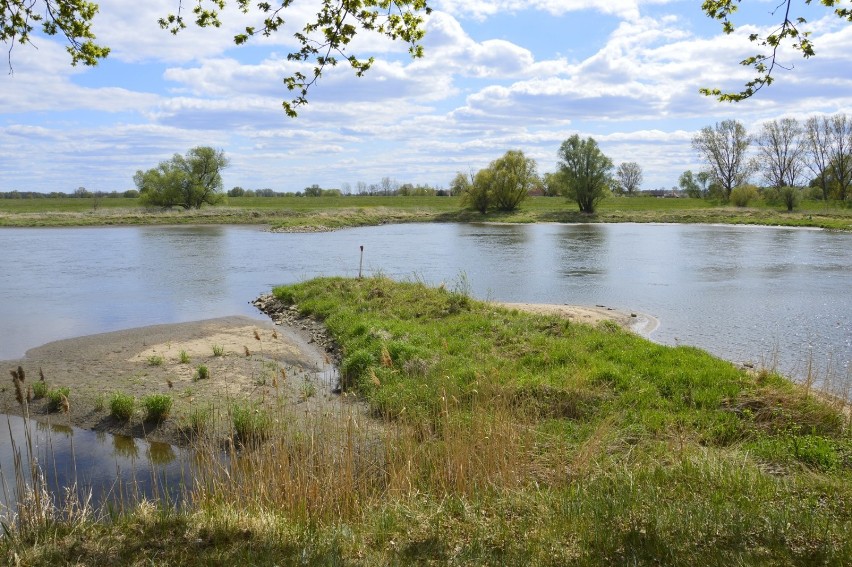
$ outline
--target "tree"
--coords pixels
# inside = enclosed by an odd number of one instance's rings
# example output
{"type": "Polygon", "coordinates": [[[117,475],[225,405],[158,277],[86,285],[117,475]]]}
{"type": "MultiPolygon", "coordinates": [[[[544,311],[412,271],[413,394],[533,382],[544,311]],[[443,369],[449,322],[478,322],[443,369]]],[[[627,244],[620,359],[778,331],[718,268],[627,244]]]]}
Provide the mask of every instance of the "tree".
{"type": "Polygon", "coordinates": [[[165,208],[179,206],[185,209],[199,208],[204,204],[217,204],[223,200],[221,170],[228,166],[228,161],[222,150],[201,146],[190,149],[184,157],[176,153],[170,160],[161,162],[157,167],[144,172],[139,169],[134,176],[134,181],[140,193],[141,202],[146,205],[159,206],[165,208]]]}
{"type": "Polygon", "coordinates": [[[679,189],[691,198],[701,198],[702,194],[702,191],[698,181],[691,170],[686,170],[680,175],[678,185],[679,189]]]}
{"type": "Polygon", "coordinates": [[[458,171],[456,175],[450,183],[450,196],[462,196],[469,188],[473,180],[473,175],[468,175],[458,171]]]}
{"type": "Polygon", "coordinates": [[[830,140],[831,136],[830,127],[827,119],[813,116],[807,120],[805,127],[807,166],[815,176],[815,181],[821,188],[824,201],[828,201],[830,197],[829,175],[830,153],[830,140]]]}
{"type": "Polygon", "coordinates": [[[841,113],[825,119],[829,122],[830,141],[829,162],[832,176],[836,183],[838,200],[842,201],[846,200],[852,180],[852,120],[848,119],[846,114],[841,113]]]}
{"type": "MultiPolygon", "coordinates": [[[[755,78],[747,82],[742,91],[726,93],[717,88],[703,88],[699,90],[704,95],[717,97],[721,101],[737,102],[752,96],[763,87],[774,82],[773,72],[777,66],[787,70],[792,66],[779,63],[777,57],[779,49],[786,41],[806,59],[815,55],[814,45],[809,38],[811,32],[803,28],[807,23],[806,19],[791,14],[792,0],[781,0],[773,14],[778,13],[784,14],[779,24],[766,38],[754,33],[749,35],[749,40],[755,43],[762,49],[767,49],[769,53],[760,52],[741,61],[741,65],[754,68],[757,73],[755,78]]],[[[735,27],[729,16],[737,11],[740,0],[705,0],[702,4],[702,9],[708,17],[721,21],[723,31],[727,34],[734,33],[735,27]]],[[[833,9],[835,15],[852,23],[852,8],[840,8],[841,0],[820,0],[820,4],[833,9]]],[[[804,4],[811,5],[813,0],[805,0],[804,4]]]]}
{"type": "Polygon", "coordinates": [[[748,161],[746,155],[751,139],[744,127],[739,121],[731,120],[725,120],[714,127],[706,126],[693,138],[692,143],[693,147],[702,157],[709,167],[709,171],[713,179],[723,188],[725,201],[730,199],[731,190],[745,182],[752,172],[753,164],[748,161]]]}
{"type": "Polygon", "coordinates": [[[459,172],[451,183],[452,191],[461,191],[462,205],[477,210],[484,215],[490,207],[507,212],[516,210],[538,180],[535,159],[526,158],[521,150],[511,150],[468,179],[465,175],[459,172]]]}
{"type": "Polygon", "coordinates": [[[777,189],[787,186],[792,187],[796,186],[804,167],[803,155],[805,147],[802,141],[803,131],[797,120],[790,118],[785,118],[780,120],[774,120],[764,123],[760,134],[757,138],[761,166],[765,179],[770,186],[777,189]]]}
{"type": "Polygon", "coordinates": [[[245,189],[239,186],[235,186],[226,193],[230,197],[244,197],[246,192],[245,189]]]}
{"type": "MultiPolygon", "coordinates": [[[[332,67],[345,61],[360,78],[371,66],[374,58],[362,59],[349,52],[350,43],[360,33],[370,32],[409,44],[409,54],[416,59],[424,55],[421,41],[425,34],[423,15],[431,12],[426,0],[317,0],[320,5],[314,18],[309,20],[302,29],[294,32],[295,49],[286,55],[287,60],[312,64],[312,71],[307,74],[297,71],[284,79],[285,86],[296,95],[292,100],[283,102],[283,107],[288,116],[296,116],[296,108],[307,103],[307,91],[321,76],[327,66],[332,67]]],[[[109,48],[95,43],[96,37],[92,30],[92,23],[98,11],[98,4],[84,0],[6,0],[0,4],[0,42],[9,45],[9,64],[11,69],[11,51],[15,44],[32,44],[34,26],[40,26],[40,31],[48,35],[65,37],[72,64],[95,65],[109,54],[109,48]]],[[[236,0],[236,4],[242,12],[256,17],[256,25],[247,27],[232,38],[236,45],[241,45],[258,36],[269,37],[282,29],[286,22],[281,14],[291,7],[293,0],[254,3],[249,0],[236,0]]],[[[227,5],[227,0],[196,0],[191,16],[186,16],[182,0],[177,0],[177,11],[159,19],[160,27],[176,34],[187,27],[187,18],[200,28],[221,26],[220,13],[227,5]]]]}
{"type": "Polygon", "coordinates": [[[562,181],[564,194],[570,199],[576,201],[581,212],[593,214],[597,205],[607,194],[611,180],[610,173],[613,167],[613,161],[603,154],[594,139],[590,137],[583,140],[576,134],[563,142],[558,152],[558,173],[562,181]]]}
{"type": "Polygon", "coordinates": [[[810,117],[806,123],[805,130],[807,161],[807,166],[817,178],[815,180],[822,190],[824,200],[829,200],[832,189],[836,189],[838,199],[845,200],[852,184],[852,122],[844,113],[828,117],[810,117]]]}
{"type": "Polygon", "coordinates": [[[488,166],[493,172],[491,189],[493,205],[500,211],[510,212],[517,209],[537,180],[537,166],[534,159],[525,157],[521,150],[511,150],[493,162],[488,166]]]}
{"type": "Polygon", "coordinates": [[[642,183],[643,179],[643,174],[641,166],[635,162],[626,162],[620,164],[616,171],[616,182],[622,191],[632,195],[638,190],[642,183]]]}
{"type": "MultiPolygon", "coordinates": [[[[491,191],[493,172],[490,168],[485,168],[471,176],[471,180],[463,185],[463,190],[461,202],[464,207],[475,209],[482,214],[486,214],[491,202],[492,191],[491,191]]],[[[454,183],[459,182],[461,174],[457,174],[454,183]]]]}

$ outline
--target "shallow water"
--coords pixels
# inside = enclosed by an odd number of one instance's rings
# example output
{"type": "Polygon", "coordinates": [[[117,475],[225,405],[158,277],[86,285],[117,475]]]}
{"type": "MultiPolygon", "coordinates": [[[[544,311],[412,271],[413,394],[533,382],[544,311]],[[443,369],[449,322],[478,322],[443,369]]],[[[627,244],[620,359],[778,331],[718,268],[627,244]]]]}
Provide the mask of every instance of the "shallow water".
{"type": "Polygon", "coordinates": [[[18,499],[16,479],[15,454],[19,455],[23,466],[19,469],[28,485],[33,486],[29,462],[37,461],[48,492],[53,495],[54,503],[61,508],[68,495],[65,487],[73,487],[77,498],[82,500],[91,493],[91,504],[95,507],[108,502],[119,508],[124,503],[140,498],[156,499],[179,504],[190,477],[190,453],[169,444],[147,441],[130,437],[81,429],[63,424],[59,416],[54,423],[42,423],[0,413],[0,517],[4,516],[18,499]],[[31,441],[27,443],[27,428],[31,441]]]}
{"type": "Polygon", "coordinates": [[[320,275],[358,275],[360,245],[364,245],[364,273],[381,273],[399,279],[416,279],[466,288],[479,298],[505,301],[602,305],[657,316],[661,325],[651,338],[663,343],[696,345],[733,361],[769,362],[776,357],[782,370],[801,377],[810,358],[821,367],[831,364],[840,376],[849,372],[852,348],[852,234],[816,230],[737,226],[620,224],[557,225],[415,224],[362,228],[316,234],[273,234],[256,227],[227,226],[36,229],[2,229],[0,233],[0,360],[21,356],[27,349],[56,339],[147,325],[240,314],[262,317],[247,302],[274,286],[320,275]]]}

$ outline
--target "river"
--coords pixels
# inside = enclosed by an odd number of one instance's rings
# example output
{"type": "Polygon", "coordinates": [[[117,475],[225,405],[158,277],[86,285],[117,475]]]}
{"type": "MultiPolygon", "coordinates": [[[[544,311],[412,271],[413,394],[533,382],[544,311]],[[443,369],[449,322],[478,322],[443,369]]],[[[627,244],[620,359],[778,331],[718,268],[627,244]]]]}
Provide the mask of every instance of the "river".
{"type": "Polygon", "coordinates": [[[357,276],[359,267],[359,246],[364,246],[364,273],[465,287],[477,298],[505,301],[601,305],[653,315],[661,324],[650,338],[662,343],[695,345],[735,362],[777,363],[782,371],[802,377],[810,360],[824,373],[829,366],[834,374],[848,376],[852,351],[852,234],[818,230],[739,226],[641,224],[515,225],[479,224],[408,224],[361,228],[314,234],[274,234],[253,226],[228,226],[0,229],[0,360],[22,356],[27,349],[57,339],[154,324],[188,321],[234,314],[260,316],[248,302],[275,285],[323,275],[357,276]]]}

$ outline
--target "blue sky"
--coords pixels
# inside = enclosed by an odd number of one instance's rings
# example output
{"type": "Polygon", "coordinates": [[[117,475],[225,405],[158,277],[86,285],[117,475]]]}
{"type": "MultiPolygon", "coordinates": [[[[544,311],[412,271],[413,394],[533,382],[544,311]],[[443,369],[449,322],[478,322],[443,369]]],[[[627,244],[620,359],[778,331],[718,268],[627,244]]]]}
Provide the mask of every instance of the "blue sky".
{"type": "MultiPolygon", "coordinates": [[[[12,52],[13,74],[0,73],[0,191],[72,191],[81,185],[94,192],[133,189],[132,175],[197,144],[223,148],[233,163],[224,173],[225,186],[295,192],[315,183],[328,188],[377,183],[383,178],[446,187],[457,171],[477,170],[511,149],[519,149],[537,160],[540,173],[554,170],[559,144],[575,133],[594,137],[616,164],[634,160],[644,168],[644,189],[674,186],[681,171],[702,167],[689,142],[699,128],[729,118],[739,119],[754,133],[765,120],[852,111],[852,28],[820,5],[804,8],[818,55],[807,61],[792,53],[784,57],[796,69],[777,73],[777,82],[751,99],[732,106],[699,95],[699,87],[738,88],[753,75],[736,63],[755,50],[745,39],[749,32],[767,33],[777,1],[746,0],[734,21],[743,25],[734,36],[722,35],[719,25],[702,14],[699,1],[657,0],[435,0],[426,25],[425,58],[412,62],[404,47],[377,37],[361,36],[353,43],[356,53],[377,59],[372,70],[360,79],[343,67],[329,71],[309,93],[310,103],[295,120],[286,117],[279,103],[289,96],[281,80],[291,69],[285,55],[292,46],[288,26],[276,36],[236,48],[230,38],[250,21],[230,7],[222,29],[188,29],[176,37],[158,29],[157,18],[175,9],[177,0],[153,0],[142,3],[102,0],[94,29],[100,41],[113,48],[109,58],[95,68],[71,67],[62,42],[38,37],[35,47],[16,46],[12,52]]],[[[287,11],[294,25],[312,12],[312,0],[302,0],[287,11]]]]}

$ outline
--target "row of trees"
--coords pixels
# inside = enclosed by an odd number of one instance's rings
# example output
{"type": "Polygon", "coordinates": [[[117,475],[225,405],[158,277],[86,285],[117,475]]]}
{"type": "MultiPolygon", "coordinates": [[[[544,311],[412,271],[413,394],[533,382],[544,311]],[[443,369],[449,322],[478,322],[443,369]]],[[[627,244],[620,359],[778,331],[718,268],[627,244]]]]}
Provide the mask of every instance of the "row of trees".
{"type": "Polygon", "coordinates": [[[32,191],[21,191],[15,190],[7,192],[0,192],[0,199],[34,199],[57,198],[137,198],[140,193],[136,190],[127,190],[122,192],[114,191],[109,192],[101,191],[88,191],[85,187],[80,187],[71,193],[57,192],[44,193],[32,191]]]}
{"type": "Polygon", "coordinates": [[[790,211],[794,204],[795,189],[804,183],[806,174],[810,173],[811,183],[820,187],[823,200],[835,199],[845,202],[849,197],[852,184],[852,119],[841,113],[830,116],[812,116],[802,123],[793,118],[787,118],[765,122],[757,135],[750,135],[740,121],[728,120],[704,127],[692,140],[692,144],[707,166],[706,170],[697,175],[685,171],[680,180],[681,188],[690,193],[707,192],[708,184],[720,190],[724,199],[729,200],[734,189],[745,184],[752,175],[760,173],[769,187],[781,193],[790,211]],[[758,155],[748,155],[751,145],[756,145],[758,155]]]}
{"type": "Polygon", "coordinates": [[[583,139],[574,134],[559,147],[557,171],[538,178],[536,160],[526,157],[520,150],[511,150],[485,168],[475,173],[465,174],[459,171],[451,183],[451,193],[462,195],[462,205],[484,214],[490,210],[514,211],[531,192],[539,191],[547,195],[562,195],[576,202],[582,212],[593,213],[599,203],[609,192],[612,186],[624,187],[626,191],[635,192],[641,182],[641,168],[635,163],[620,166],[616,176],[612,177],[613,161],[602,152],[593,138],[583,139]]]}

